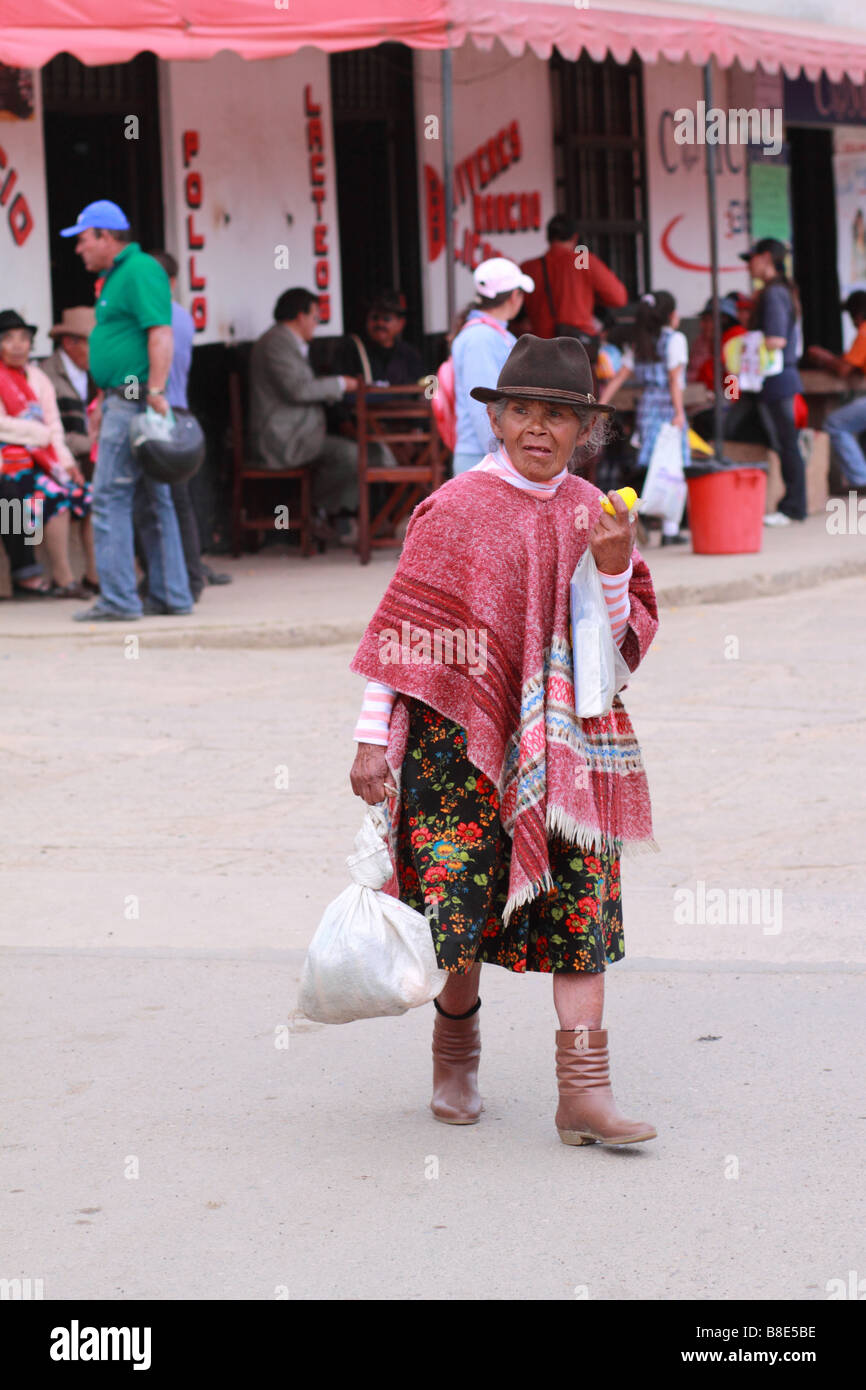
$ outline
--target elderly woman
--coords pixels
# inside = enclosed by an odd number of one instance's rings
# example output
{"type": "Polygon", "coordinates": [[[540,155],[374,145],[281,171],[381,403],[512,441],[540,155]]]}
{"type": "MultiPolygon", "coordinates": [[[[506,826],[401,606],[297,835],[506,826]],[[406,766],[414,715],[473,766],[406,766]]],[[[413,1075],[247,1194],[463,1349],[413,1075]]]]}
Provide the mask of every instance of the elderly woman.
{"type": "Polygon", "coordinates": [[[36,329],[13,310],[0,311],[0,465],[7,490],[14,487],[18,500],[32,507],[40,504],[44,539],[52,572],[53,585],[15,584],[20,591],[42,593],[61,598],[85,598],[98,590],[92,534],[90,489],[66,444],[54,389],[48,378],[29,358],[36,329]],[[83,586],[76,582],[69,561],[69,530],[71,517],[81,521],[87,572],[83,586]]]}
{"type": "Polygon", "coordinates": [[[654,847],[648,791],[638,743],[619,697],[607,716],[582,720],[575,712],[568,588],[578,561],[588,546],[601,573],[613,635],[631,672],[638,667],[658,627],[651,576],[634,546],[634,524],[620,496],[611,493],[614,516],[601,509],[603,493],[568,470],[573,460],[598,448],[610,410],[596,402],[588,357],[577,339],[524,336],[513,347],[494,389],[475,387],[472,396],[486,403],[497,448],[476,466],[447,483],[415,510],[396,571],[351,665],[369,680],[355,737],[359,744],[350,779],[354,791],[371,805],[390,796],[396,891],[402,899],[428,915],[439,964],[450,976],[435,1004],[433,1114],[451,1124],[474,1124],[483,1109],[477,1087],[481,963],[553,974],[559,1102],[555,1123],[563,1143],[631,1143],[655,1138],[653,1126],[620,1115],[611,1091],[603,1010],[605,966],[624,956],[619,858],[625,843],[654,847]]]}

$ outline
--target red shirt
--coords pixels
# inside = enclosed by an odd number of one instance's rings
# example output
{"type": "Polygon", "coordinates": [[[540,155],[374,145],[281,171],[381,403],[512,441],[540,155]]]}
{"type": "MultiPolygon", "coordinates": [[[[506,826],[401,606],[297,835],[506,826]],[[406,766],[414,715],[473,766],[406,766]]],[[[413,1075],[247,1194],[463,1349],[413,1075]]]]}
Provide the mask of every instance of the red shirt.
{"type": "MultiPolygon", "coordinates": [[[[709,391],[714,391],[715,385],[713,358],[711,354],[701,365],[696,378],[698,382],[704,384],[709,391]]],[[[722,350],[727,343],[735,337],[743,335],[747,330],[742,326],[738,324],[726,330],[722,335],[721,340],[722,350]]],[[[722,358],[721,379],[724,385],[725,377],[729,370],[725,362],[724,351],[722,351],[722,358]]]]}
{"type": "Polygon", "coordinates": [[[626,288],[601,260],[589,252],[587,268],[575,269],[576,250],[559,243],[550,247],[545,257],[527,261],[521,265],[521,270],[534,280],[535,290],[526,296],[525,305],[532,331],[536,336],[547,338],[555,337],[555,322],[568,324],[590,334],[598,332],[592,311],[596,300],[610,307],[624,307],[629,299],[626,288]],[[546,289],[542,260],[546,260],[555,315],[551,315],[546,289]]]}

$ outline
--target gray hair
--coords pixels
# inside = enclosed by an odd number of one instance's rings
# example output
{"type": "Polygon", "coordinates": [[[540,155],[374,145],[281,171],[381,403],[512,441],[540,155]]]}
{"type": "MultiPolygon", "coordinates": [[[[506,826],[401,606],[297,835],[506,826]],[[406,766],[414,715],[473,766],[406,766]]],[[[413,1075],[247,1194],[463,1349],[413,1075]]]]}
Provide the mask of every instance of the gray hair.
{"type": "MultiPolygon", "coordinates": [[[[594,457],[611,437],[611,416],[590,405],[569,405],[564,408],[572,409],[582,428],[592,421],[592,429],[587,439],[575,449],[568,463],[569,471],[575,472],[588,460],[594,457]]],[[[496,422],[500,424],[509,397],[502,397],[489,404],[496,422]]],[[[499,447],[500,440],[492,436],[492,451],[499,447]]]]}

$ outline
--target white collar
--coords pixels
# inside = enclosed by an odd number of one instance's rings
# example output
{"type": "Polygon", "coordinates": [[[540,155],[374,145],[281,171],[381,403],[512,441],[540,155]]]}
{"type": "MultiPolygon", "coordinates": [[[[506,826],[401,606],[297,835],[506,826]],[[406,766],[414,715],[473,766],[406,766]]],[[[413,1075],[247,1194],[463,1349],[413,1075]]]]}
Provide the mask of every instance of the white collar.
{"type": "Polygon", "coordinates": [[[294,339],[302,356],[307,358],[309,354],[309,342],[300,336],[288,323],[286,326],[294,339]]]}
{"type": "Polygon", "coordinates": [[[58,350],[65,373],[81,399],[86,401],[88,393],[88,371],[79,367],[75,364],[61,346],[58,350]]]}
{"type": "Polygon", "coordinates": [[[555,494],[561,483],[568,475],[567,467],[562,469],[560,473],[546,481],[534,481],[527,478],[516,469],[505,451],[503,445],[493,454],[486,457],[493,460],[493,470],[510,483],[521,490],[529,491],[541,496],[549,497],[555,494]]]}

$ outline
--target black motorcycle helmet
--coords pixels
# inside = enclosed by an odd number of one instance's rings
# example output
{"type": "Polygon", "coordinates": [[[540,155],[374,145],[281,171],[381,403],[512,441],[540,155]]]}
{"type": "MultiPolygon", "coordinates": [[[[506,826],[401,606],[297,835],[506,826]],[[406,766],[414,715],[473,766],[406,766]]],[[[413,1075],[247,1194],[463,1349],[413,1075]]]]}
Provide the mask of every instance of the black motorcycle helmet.
{"type": "Polygon", "coordinates": [[[146,474],[157,481],[172,484],[188,481],[199,470],[205,455],[205,436],[196,418],[187,410],[173,408],[174,423],[166,435],[165,418],[147,413],[137,414],[130,425],[130,442],[133,454],[146,474]]]}

